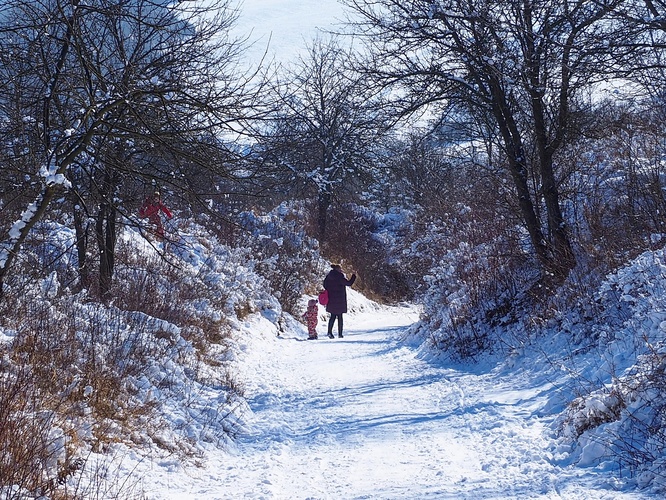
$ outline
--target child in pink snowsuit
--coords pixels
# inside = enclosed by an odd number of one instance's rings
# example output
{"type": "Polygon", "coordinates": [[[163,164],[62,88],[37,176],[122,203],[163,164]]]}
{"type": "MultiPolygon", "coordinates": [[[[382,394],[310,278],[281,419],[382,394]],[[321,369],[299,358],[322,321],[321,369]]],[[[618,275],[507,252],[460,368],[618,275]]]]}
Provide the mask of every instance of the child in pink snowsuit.
{"type": "Polygon", "coordinates": [[[318,337],[316,329],[318,321],[318,301],[315,299],[309,299],[308,306],[306,312],[302,316],[303,319],[306,320],[308,328],[308,333],[309,335],[308,340],[318,339],[318,337]]]}

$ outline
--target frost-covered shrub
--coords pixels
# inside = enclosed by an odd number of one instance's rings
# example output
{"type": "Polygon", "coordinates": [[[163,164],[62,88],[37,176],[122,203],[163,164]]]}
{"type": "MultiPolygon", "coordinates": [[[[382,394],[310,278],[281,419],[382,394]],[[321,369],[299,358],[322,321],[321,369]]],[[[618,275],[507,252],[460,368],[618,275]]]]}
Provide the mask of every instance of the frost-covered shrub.
{"type": "Polygon", "coordinates": [[[666,484],[666,252],[662,249],[652,252],[646,252],[605,280],[594,298],[599,314],[589,320],[600,350],[600,363],[592,369],[579,370],[580,377],[588,382],[581,385],[581,395],[571,403],[559,422],[562,435],[574,446],[579,465],[595,465],[601,462],[613,462],[633,475],[642,486],[652,484],[664,490],[666,484]]]}
{"type": "MultiPolygon", "coordinates": [[[[54,478],[69,469],[71,460],[85,456],[85,449],[100,453],[116,442],[145,446],[152,444],[184,457],[195,456],[199,453],[191,439],[195,432],[188,428],[175,428],[161,415],[181,412],[189,418],[198,411],[204,413],[218,407],[219,420],[233,412],[235,394],[229,384],[201,376],[202,366],[192,343],[181,335],[183,327],[136,311],[124,311],[112,306],[82,301],[80,297],[62,297],[49,300],[33,296],[23,304],[25,316],[11,322],[14,331],[12,344],[6,355],[10,373],[15,371],[29,373],[30,404],[39,408],[39,412],[53,412],[55,423],[61,420],[67,424],[61,426],[68,454],[63,443],[62,457],[54,461],[44,454],[44,448],[34,448],[32,461],[41,463],[47,477],[54,478]],[[203,408],[178,408],[186,403],[190,406],[191,393],[210,383],[227,388],[216,392],[217,396],[203,408]],[[173,407],[166,413],[165,406],[173,407]]],[[[15,405],[9,405],[12,410],[8,422],[26,412],[15,405]]],[[[220,434],[215,440],[224,440],[227,427],[221,420],[216,426],[220,434]]]]}
{"type": "MultiPolygon", "coordinates": [[[[157,353],[147,352],[146,345],[135,340],[130,343],[125,337],[139,334],[126,328],[111,315],[101,314],[90,319],[79,307],[79,297],[44,297],[38,287],[33,294],[29,294],[15,301],[16,315],[6,315],[3,322],[4,336],[12,343],[6,344],[1,372],[3,387],[0,403],[4,410],[0,426],[8,434],[0,438],[7,453],[0,462],[13,472],[0,475],[6,482],[0,483],[12,491],[19,487],[18,498],[58,491],[67,480],[80,469],[87,451],[124,438],[125,432],[137,424],[138,415],[151,415],[150,406],[135,398],[125,385],[132,372],[144,367],[147,357],[157,353]]],[[[94,303],[89,303],[82,308],[94,307],[94,303]]]]}
{"type": "Polygon", "coordinates": [[[413,299],[418,282],[413,274],[408,271],[408,266],[403,257],[403,247],[402,238],[410,226],[411,212],[397,207],[390,209],[385,214],[354,204],[346,204],[335,208],[329,219],[327,235],[324,248],[331,260],[343,262],[357,272],[359,279],[354,286],[368,295],[388,300],[404,300],[413,299]]]}
{"type": "Polygon", "coordinates": [[[663,102],[650,102],[646,107],[608,102],[601,105],[589,123],[594,127],[592,135],[583,134],[576,136],[560,154],[557,162],[571,171],[562,177],[563,208],[573,237],[582,250],[583,257],[590,260],[588,268],[597,267],[605,274],[612,271],[643,251],[658,246],[666,231],[664,186],[666,188],[666,174],[663,102]]]}
{"type": "Polygon", "coordinates": [[[282,204],[266,215],[259,215],[253,212],[245,212],[240,215],[241,224],[245,232],[239,238],[239,244],[249,249],[254,263],[254,271],[265,278],[284,310],[294,315],[299,315],[301,297],[306,293],[315,293],[323,279],[324,265],[320,256],[318,242],[307,235],[303,226],[306,216],[303,207],[295,204],[282,204]]]}
{"type": "Polygon", "coordinates": [[[444,255],[440,266],[432,268],[425,278],[428,287],[423,296],[423,311],[421,328],[428,329],[430,340],[434,346],[446,352],[455,359],[475,358],[481,352],[495,350],[502,347],[507,326],[518,321],[525,307],[524,291],[530,282],[512,266],[513,262],[505,259],[506,253],[500,251],[501,245],[497,242],[473,247],[462,242],[444,255]]]}
{"type": "Polygon", "coordinates": [[[659,485],[662,491],[666,491],[666,343],[662,341],[648,354],[640,357],[635,367],[618,384],[624,391],[629,402],[617,421],[617,431],[611,425],[609,431],[616,436],[613,454],[622,468],[628,468],[638,479],[641,487],[651,483],[659,485]]]}
{"type": "Polygon", "coordinates": [[[52,409],[54,401],[44,402],[44,396],[49,397],[37,389],[34,383],[35,378],[28,366],[17,366],[11,362],[9,352],[4,345],[0,350],[2,358],[0,369],[0,498],[17,499],[34,497],[30,494],[36,492],[42,495],[49,495],[56,490],[58,483],[76,464],[68,460],[68,451],[63,438],[63,428],[66,423],[64,417],[52,409]]]}
{"type": "Polygon", "coordinates": [[[123,309],[140,311],[179,324],[200,322],[202,327],[210,331],[210,337],[217,337],[225,327],[224,319],[262,310],[279,308],[279,304],[267,292],[257,288],[267,283],[256,273],[254,257],[248,249],[229,247],[195,225],[185,225],[179,229],[178,241],[168,243],[166,251],[151,246],[129,230],[118,244],[118,259],[122,264],[117,266],[112,293],[116,298],[114,303],[123,309]]]}
{"type": "MultiPolygon", "coordinates": [[[[4,454],[2,464],[15,472],[7,489],[0,493],[10,499],[16,490],[18,498],[46,494],[52,490],[67,496],[70,488],[80,492],[76,478],[95,474],[88,458],[115,450],[119,443],[145,453],[166,453],[187,460],[199,457],[204,443],[225,444],[236,431],[240,408],[244,408],[241,385],[227,368],[229,339],[241,315],[259,311],[271,318],[280,318],[281,308],[253,267],[257,266],[251,251],[222,245],[197,225],[181,225],[177,239],[165,246],[145,241],[138,232],[126,227],[119,235],[112,299],[108,305],[97,302],[84,291],[74,294],[60,275],[70,273],[76,259],[60,262],[51,273],[6,288],[5,300],[0,305],[0,383],[4,389],[0,395],[0,430],[3,450],[12,450],[9,456],[4,454]],[[11,441],[25,435],[25,445],[11,441]],[[29,427],[39,415],[39,427],[29,427]],[[19,386],[25,391],[9,390],[19,386]]],[[[52,241],[70,243],[67,230],[54,224],[52,241]]]]}
{"type": "Polygon", "coordinates": [[[473,358],[482,352],[500,348],[504,345],[506,326],[518,321],[531,300],[527,292],[538,278],[537,269],[522,245],[521,234],[504,219],[489,220],[481,219],[472,207],[459,203],[443,218],[435,217],[421,218],[410,236],[412,244],[404,250],[405,260],[422,273],[424,282],[418,297],[423,304],[422,320],[414,329],[426,334],[433,346],[456,359],[473,358]]]}
{"type": "Polygon", "coordinates": [[[603,462],[610,462],[637,479],[641,488],[651,483],[663,491],[666,486],[666,346],[662,343],[654,352],[639,357],[637,363],[611,382],[608,387],[603,387],[575,399],[560,418],[560,431],[562,436],[574,445],[578,464],[582,466],[593,466],[603,462]]]}

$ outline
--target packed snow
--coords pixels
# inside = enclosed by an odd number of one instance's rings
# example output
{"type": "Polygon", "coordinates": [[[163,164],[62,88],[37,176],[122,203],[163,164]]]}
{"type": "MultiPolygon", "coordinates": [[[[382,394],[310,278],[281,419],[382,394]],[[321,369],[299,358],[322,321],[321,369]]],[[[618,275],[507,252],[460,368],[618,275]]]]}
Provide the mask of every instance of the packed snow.
{"type": "Polygon", "coordinates": [[[183,467],[172,461],[125,461],[123,467],[138,479],[137,486],[150,499],[326,499],[507,498],[625,499],[649,498],[643,494],[618,491],[624,487],[609,470],[576,467],[556,435],[555,415],[545,410],[559,390],[551,375],[540,376],[527,369],[510,370],[489,364],[455,368],[435,359],[408,334],[410,326],[419,319],[418,309],[412,305],[378,306],[352,291],[350,297],[351,313],[345,316],[345,338],[328,339],[325,334],[325,315],[320,305],[319,340],[307,341],[307,327],[292,321],[278,337],[276,325],[259,313],[244,324],[235,363],[245,387],[248,406],[241,432],[227,449],[210,448],[201,467],[183,467]]]}

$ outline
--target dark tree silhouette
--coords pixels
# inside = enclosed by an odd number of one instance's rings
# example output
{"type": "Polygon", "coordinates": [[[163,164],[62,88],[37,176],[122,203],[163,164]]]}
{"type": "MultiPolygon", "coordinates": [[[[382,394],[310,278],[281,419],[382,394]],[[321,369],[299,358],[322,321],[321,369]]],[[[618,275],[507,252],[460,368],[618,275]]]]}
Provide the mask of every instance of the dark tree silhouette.
{"type": "Polygon", "coordinates": [[[58,193],[65,191],[72,206],[79,245],[79,265],[85,282],[89,273],[86,255],[88,220],[92,220],[100,257],[100,295],[107,295],[113,272],[114,250],[119,216],[131,224],[135,185],[152,180],[178,188],[187,185],[188,169],[195,165],[217,175],[226,175],[223,159],[235,156],[218,137],[245,118],[252,108],[249,78],[237,73],[236,60],[242,45],[226,36],[235,16],[227,0],[208,2],[204,6],[195,2],[156,2],[152,0],[104,0],[92,3],[67,0],[35,2],[5,1],[0,14],[0,114],[3,118],[2,141],[15,146],[2,158],[12,174],[4,177],[3,202],[13,208],[14,221],[4,221],[6,228],[0,248],[0,288],[33,225],[48,213],[58,193]]]}
{"type": "Polygon", "coordinates": [[[610,60],[616,26],[610,15],[623,0],[562,2],[426,0],[403,1],[399,0],[346,0],[347,4],[360,15],[361,20],[352,25],[354,32],[366,41],[369,54],[362,65],[380,88],[393,90],[406,112],[427,108],[435,114],[439,105],[463,108],[485,128],[487,137],[495,138],[502,148],[506,168],[513,182],[516,202],[536,256],[547,273],[563,278],[576,263],[561,203],[556,154],[575,130],[574,110],[585,91],[607,76],[605,66],[610,60]]]}

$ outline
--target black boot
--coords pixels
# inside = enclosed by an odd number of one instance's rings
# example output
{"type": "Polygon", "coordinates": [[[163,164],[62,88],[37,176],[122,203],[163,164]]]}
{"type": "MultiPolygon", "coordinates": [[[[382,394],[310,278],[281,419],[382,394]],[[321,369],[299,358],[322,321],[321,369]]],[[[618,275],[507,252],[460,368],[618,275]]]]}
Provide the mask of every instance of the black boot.
{"type": "Polygon", "coordinates": [[[343,338],[343,334],[341,333],[339,333],[338,336],[339,338],[343,338]]]}
{"type": "Polygon", "coordinates": [[[334,335],[333,334],[329,332],[328,335],[329,338],[333,339],[334,337],[334,335]]]}

